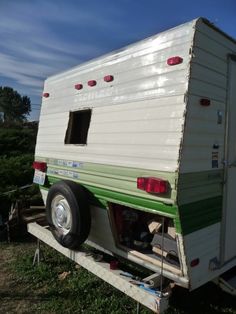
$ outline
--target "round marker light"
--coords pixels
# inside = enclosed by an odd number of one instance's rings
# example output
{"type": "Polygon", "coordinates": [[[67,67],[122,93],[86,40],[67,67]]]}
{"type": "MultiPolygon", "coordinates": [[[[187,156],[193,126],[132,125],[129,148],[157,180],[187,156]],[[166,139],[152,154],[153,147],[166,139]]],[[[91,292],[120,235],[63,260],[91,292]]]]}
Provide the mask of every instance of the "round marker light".
{"type": "Polygon", "coordinates": [[[76,90],[80,90],[84,87],[83,86],[80,82],[79,84],[77,84],[74,86],[76,90]]]}
{"type": "Polygon", "coordinates": [[[92,80],[88,81],[88,86],[93,87],[94,85],[95,87],[97,83],[96,80],[92,80]]]}

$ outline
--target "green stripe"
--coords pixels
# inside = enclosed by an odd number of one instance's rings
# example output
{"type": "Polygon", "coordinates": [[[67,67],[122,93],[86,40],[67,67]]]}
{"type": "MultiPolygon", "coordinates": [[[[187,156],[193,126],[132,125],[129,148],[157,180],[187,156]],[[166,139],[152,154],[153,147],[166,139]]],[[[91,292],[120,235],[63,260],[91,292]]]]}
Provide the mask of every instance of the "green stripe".
{"type": "Polygon", "coordinates": [[[217,170],[205,171],[194,173],[179,173],[179,176],[177,184],[177,191],[178,195],[177,199],[178,205],[181,205],[195,202],[206,199],[214,198],[222,195],[223,171],[224,170],[218,169],[217,170]]]}
{"type": "Polygon", "coordinates": [[[48,166],[48,172],[60,170],[64,169],[69,171],[68,176],[64,174],[48,173],[49,183],[52,184],[60,180],[65,179],[72,180],[81,184],[87,188],[91,193],[91,202],[102,208],[107,208],[107,202],[113,202],[137,209],[162,215],[173,218],[177,232],[185,235],[204,228],[221,220],[222,200],[222,185],[223,171],[219,169],[215,170],[196,173],[188,173],[184,174],[180,173],[178,179],[178,173],[172,173],[141,169],[121,167],[117,166],[78,162],[74,166],[72,161],[36,157],[37,160],[43,160],[47,162],[48,166]],[[173,192],[165,198],[150,194],[137,190],[136,183],[136,178],[144,175],[160,177],[169,181],[173,192]],[[174,204],[176,196],[176,183],[178,187],[178,198],[177,200],[178,206],[174,204]],[[77,176],[72,178],[68,177],[72,174],[77,176]]]}
{"type": "Polygon", "coordinates": [[[61,159],[46,158],[40,157],[35,157],[36,160],[46,161],[48,169],[47,171],[49,176],[64,177],[67,176],[57,172],[67,171],[71,172],[72,180],[78,179],[83,185],[89,185],[121,192],[138,196],[156,201],[173,204],[176,199],[176,183],[177,173],[160,171],[148,169],[143,169],[110,165],[99,164],[84,162],[73,161],[61,159]],[[162,195],[164,196],[150,194],[137,189],[137,178],[143,176],[160,178],[168,181],[171,187],[170,192],[166,195],[162,195]]]}
{"type": "MultiPolygon", "coordinates": [[[[98,202],[104,201],[109,202],[114,202],[137,209],[149,212],[163,214],[168,217],[175,218],[177,211],[177,207],[172,205],[167,205],[163,203],[136,196],[134,196],[127,194],[96,187],[87,184],[83,184],[84,187],[91,192],[98,202]]],[[[56,182],[62,180],[59,178],[48,176],[49,182],[50,184],[54,184],[56,182]]],[[[80,182],[77,180],[72,180],[78,183],[80,182]]],[[[94,204],[94,199],[93,202],[94,204]]]]}
{"type": "Polygon", "coordinates": [[[208,199],[179,206],[179,213],[181,225],[182,233],[185,235],[206,227],[221,221],[222,213],[222,195],[217,197],[208,199]]]}

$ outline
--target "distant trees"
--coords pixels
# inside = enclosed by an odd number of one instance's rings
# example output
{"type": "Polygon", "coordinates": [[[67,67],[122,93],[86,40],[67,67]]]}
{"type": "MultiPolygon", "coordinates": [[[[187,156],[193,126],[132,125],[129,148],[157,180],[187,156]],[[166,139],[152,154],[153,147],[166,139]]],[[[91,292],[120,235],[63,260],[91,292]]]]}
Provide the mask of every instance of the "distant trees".
{"type": "Polygon", "coordinates": [[[29,189],[23,190],[18,189],[18,188],[32,183],[33,179],[33,174],[32,163],[34,159],[34,153],[37,130],[37,124],[28,122],[29,123],[17,123],[0,123],[0,197],[0,215],[5,219],[7,218],[11,203],[17,200],[24,201],[31,199],[39,199],[38,188],[37,186],[33,186],[29,189]],[[13,193],[7,193],[12,190],[17,190],[13,193]]]}
{"type": "Polygon", "coordinates": [[[22,204],[29,201],[41,201],[38,186],[34,185],[26,189],[21,189],[21,187],[32,183],[33,179],[33,174],[32,163],[34,159],[34,153],[37,131],[37,123],[28,122],[26,119],[31,110],[31,102],[29,97],[21,95],[11,87],[0,87],[0,169],[0,220],[2,216],[4,221],[7,219],[9,210],[12,202],[18,201],[22,204]]]}
{"type": "Polygon", "coordinates": [[[3,112],[3,117],[2,115],[1,119],[4,119],[5,122],[18,122],[26,120],[27,114],[28,116],[31,110],[31,102],[29,97],[27,96],[22,96],[16,91],[13,88],[9,87],[1,87],[0,85],[0,112],[3,112]]]}

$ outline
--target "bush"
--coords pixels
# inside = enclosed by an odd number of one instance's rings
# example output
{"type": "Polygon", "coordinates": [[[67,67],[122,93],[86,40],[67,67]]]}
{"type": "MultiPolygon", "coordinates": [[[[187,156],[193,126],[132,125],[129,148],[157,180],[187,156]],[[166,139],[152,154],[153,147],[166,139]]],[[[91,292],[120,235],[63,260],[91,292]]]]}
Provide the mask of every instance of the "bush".
{"type": "Polygon", "coordinates": [[[38,186],[34,186],[26,190],[21,190],[18,188],[32,183],[33,179],[33,173],[32,165],[34,158],[34,154],[37,131],[37,124],[33,124],[29,123],[25,124],[16,124],[6,125],[6,123],[0,123],[0,161],[1,165],[0,170],[0,205],[1,203],[0,214],[4,217],[6,217],[10,208],[11,202],[18,200],[28,201],[31,197],[40,199],[38,186]],[[14,193],[8,193],[8,191],[16,190],[14,193]]]}
{"type": "Polygon", "coordinates": [[[26,128],[18,127],[18,129],[15,125],[14,128],[0,128],[0,157],[3,157],[18,156],[25,153],[26,152],[32,154],[34,154],[35,145],[37,132],[37,128],[30,129],[26,128]]]}

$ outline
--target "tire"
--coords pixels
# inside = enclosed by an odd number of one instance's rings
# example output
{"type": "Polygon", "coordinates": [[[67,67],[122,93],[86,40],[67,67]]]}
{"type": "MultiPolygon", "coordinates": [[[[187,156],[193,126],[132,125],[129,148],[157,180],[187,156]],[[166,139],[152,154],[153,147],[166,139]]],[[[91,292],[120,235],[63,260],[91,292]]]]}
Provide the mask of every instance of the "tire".
{"type": "Polygon", "coordinates": [[[86,240],[89,234],[91,225],[91,218],[89,204],[87,194],[84,188],[74,182],[65,180],[55,183],[49,190],[46,203],[46,216],[52,233],[56,240],[63,246],[70,249],[76,249],[86,240]]]}

